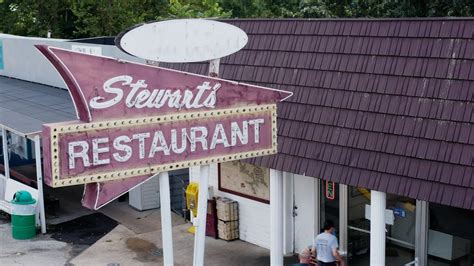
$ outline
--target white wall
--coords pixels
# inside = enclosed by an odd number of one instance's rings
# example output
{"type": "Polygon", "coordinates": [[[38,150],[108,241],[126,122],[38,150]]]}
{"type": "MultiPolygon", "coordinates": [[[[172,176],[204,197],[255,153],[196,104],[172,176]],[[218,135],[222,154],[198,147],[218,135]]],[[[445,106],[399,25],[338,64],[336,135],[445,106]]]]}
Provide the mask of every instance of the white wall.
{"type": "Polygon", "coordinates": [[[268,249],[270,248],[270,205],[228,193],[223,192],[218,190],[218,173],[217,164],[211,164],[209,182],[209,186],[213,186],[214,195],[226,197],[235,200],[239,202],[239,217],[240,239],[268,249]]]}
{"type": "Polygon", "coordinates": [[[114,46],[108,45],[88,44],[73,42],[64,42],[66,40],[26,37],[4,34],[0,34],[0,39],[3,44],[3,49],[4,69],[0,70],[0,76],[5,76],[33,82],[61,88],[66,88],[65,84],[59,74],[52,65],[33,45],[41,44],[68,49],[72,49],[72,45],[77,45],[89,47],[100,47],[102,55],[131,61],[144,62],[143,60],[136,58],[124,53],[114,46]]]}

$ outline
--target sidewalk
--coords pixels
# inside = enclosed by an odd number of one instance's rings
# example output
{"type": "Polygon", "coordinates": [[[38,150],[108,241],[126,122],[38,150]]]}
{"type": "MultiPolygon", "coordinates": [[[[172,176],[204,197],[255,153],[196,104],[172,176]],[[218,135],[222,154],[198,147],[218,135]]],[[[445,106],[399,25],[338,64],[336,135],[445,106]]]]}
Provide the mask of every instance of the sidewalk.
{"type": "MultiPolygon", "coordinates": [[[[162,265],[163,261],[161,250],[161,230],[151,232],[142,234],[136,234],[121,224],[78,256],[70,261],[72,264],[80,266],[117,264],[124,265],[162,265]]],[[[229,242],[208,237],[206,238],[205,265],[269,265],[269,250],[238,240],[229,242]]],[[[192,265],[194,242],[194,235],[187,232],[188,224],[183,224],[173,227],[174,251],[174,257],[175,265],[192,265]]]]}
{"type": "MultiPolygon", "coordinates": [[[[69,262],[79,266],[118,264],[123,265],[162,265],[161,218],[159,209],[142,212],[133,209],[126,203],[114,202],[99,211],[121,224],[69,262]]],[[[206,237],[205,265],[269,265],[269,250],[240,240],[228,241],[206,237]]],[[[185,222],[183,218],[172,213],[174,258],[175,265],[192,265],[194,244],[194,235],[187,232],[190,224],[185,222]]]]}
{"type": "Polygon", "coordinates": [[[30,240],[16,240],[11,237],[11,224],[0,219],[0,265],[43,265],[60,266],[65,265],[72,255],[69,254],[74,253],[74,249],[70,244],[52,239],[49,235],[40,235],[30,240]]]}
{"type": "MultiPolygon", "coordinates": [[[[114,202],[100,210],[101,213],[120,223],[104,236],[91,245],[81,245],[87,242],[88,229],[82,226],[76,230],[70,229],[70,223],[65,232],[71,232],[73,236],[82,234],[80,230],[85,230],[83,238],[77,239],[78,243],[66,243],[51,238],[51,233],[44,235],[39,235],[31,240],[16,240],[11,237],[11,225],[8,221],[0,220],[0,265],[76,265],[80,266],[111,265],[163,265],[161,235],[161,218],[159,209],[141,212],[133,209],[124,202],[114,202]]],[[[240,240],[228,241],[206,237],[205,260],[205,265],[224,265],[228,266],[237,265],[269,265],[269,250],[240,240]]],[[[175,265],[192,265],[194,244],[194,235],[186,232],[190,224],[185,222],[183,218],[173,214],[172,220],[173,224],[174,256],[175,265]]],[[[65,226],[64,222],[58,226],[65,226]]]]}

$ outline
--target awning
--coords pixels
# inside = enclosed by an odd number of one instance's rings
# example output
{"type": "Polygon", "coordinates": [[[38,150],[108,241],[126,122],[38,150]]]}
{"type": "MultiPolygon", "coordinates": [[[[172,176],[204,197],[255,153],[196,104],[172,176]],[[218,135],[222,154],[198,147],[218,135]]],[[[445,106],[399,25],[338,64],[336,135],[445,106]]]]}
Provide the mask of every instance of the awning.
{"type": "Polygon", "coordinates": [[[30,82],[13,79],[8,77],[0,76],[0,125],[19,135],[27,137],[39,133],[43,124],[57,122],[68,121],[77,119],[74,107],[68,91],[63,89],[52,87],[30,82]]]}

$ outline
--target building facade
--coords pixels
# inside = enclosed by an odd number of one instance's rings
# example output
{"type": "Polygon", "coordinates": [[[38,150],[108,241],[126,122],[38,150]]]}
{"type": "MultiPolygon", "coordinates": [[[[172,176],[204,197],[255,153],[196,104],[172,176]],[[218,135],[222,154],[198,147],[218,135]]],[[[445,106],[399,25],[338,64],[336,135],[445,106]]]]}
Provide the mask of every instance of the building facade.
{"type": "MultiPolygon", "coordinates": [[[[234,20],[228,22],[242,28],[249,36],[249,43],[242,51],[221,60],[221,78],[292,91],[294,96],[278,108],[279,148],[278,155],[251,159],[249,163],[283,172],[284,251],[288,253],[300,251],[310,244],[324,220],[330,218],[336,222],[341,250],[348,258],[349,265],[368,265],[370,252],[371,202],[374,193],[382,192],[385,215],[385,264],[390,265],[401,265],[418,259],[419,265],[472,265],[474,250],[474,181],[473,173],[474,157],[473,99],[474,95],[474,21],[470,19],[428,19],[330,20],[234,20]]],[[[232,197],[241,203],[241,239],[270,248],[270,218],[270,205],[217,190],[216,194],[232,197]]],[[[207,64],[190,64],[181,66],[167,65],[182,70],[199,73],[206,73],[207,64]]]]}
{"type": "MultiPolygon", "coordinates": [[[[419,265],[471,265],[474,261],[474,44],[474,19],[427,19],[267,20],[225,20],[243,29],[249,35],[249,42],[243,50],[220,60],[220,76],[225,79],[292,91],[294,96],[278,106],[278,154],[244,161],[249,164],[266,168],[270,176],[266,188],[270,194],[278,186],[281,190],[277,198],[260,201],[243,195],[243,191],[223,190],[218,165],[212,165],[209,180],[214,195],[229,197],[239,202],[240,239],[274,250],[274,236],[281,234],[280,245],[286,255],[299,252],[310,244],[326,219],[335,220],[341,252],[347,257],[348,265],[379,265],[380,260],[387,265],[402,265],[416,260],[419,265]],[[281,222],[276,231],[272,217],[281,222]]],[[[10,74],[12,62],[6,61],[0,75],[60,87],[64,86],[52,69],[47,70],[53,82],[44,81],[43,68],[25,72],[18,76],[10,74]]],[[[190,64],[165,64],[161,66],[207,75],[208,63],[190,64]]],[[[196,170],[190,169],[191,180],[197,180],[196,170]]],[[[15,66],[29,69],[25,62],[21,61],[15,66]]],[[[10,107],[1,102],[0,107],[12,111],[10,107]]],[[[84,46],[106,48],[95,43],[84,46]]],[[[12,83],[3,77],[0,84],[12,83]]],[[[1,125],[11,123],[5,118],[1,125]]],[[[60,43],[61,48],[71,45],[60,43]]]]}

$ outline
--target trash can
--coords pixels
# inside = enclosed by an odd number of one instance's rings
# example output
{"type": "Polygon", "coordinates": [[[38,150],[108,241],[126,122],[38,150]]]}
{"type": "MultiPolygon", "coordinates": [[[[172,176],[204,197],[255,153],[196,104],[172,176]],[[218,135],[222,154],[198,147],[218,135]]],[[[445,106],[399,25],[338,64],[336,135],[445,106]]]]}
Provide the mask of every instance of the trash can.
{"type": "Polygon", "coordinates": [[[15,239],[30,239],[36,236],[36,200],[32,198],[31,194],[27,191],[20,191],[16,192],[11,202],[12,206],[12,213],[11,217],[12,227],[12,237],[15,239]]]}

